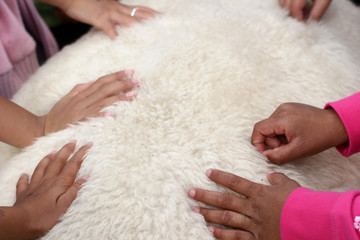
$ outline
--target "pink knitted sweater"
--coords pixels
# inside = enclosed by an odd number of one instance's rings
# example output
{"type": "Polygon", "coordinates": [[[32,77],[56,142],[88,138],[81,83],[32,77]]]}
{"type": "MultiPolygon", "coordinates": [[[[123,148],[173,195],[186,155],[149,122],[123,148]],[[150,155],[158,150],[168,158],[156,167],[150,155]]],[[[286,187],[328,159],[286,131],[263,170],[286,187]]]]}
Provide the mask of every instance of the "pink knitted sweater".
{"type": "Polygon", "coordinates": [[[0,95],[11,98],[14,94],[29,77],[38,67],[38,63],[36,53],[36,45],[34,39],[29,35],[24,26],[23,21],[26,22],[27,28],[40,44],[46,56],[49,57],[56,53],[58,49],[56,42],[46,25],[38,14],[33,4],[32,0],[1,0],[0,3],[0,95]]]}
{"type": "MultiPolygon", "coordinates": [[[[297,188],[288,198],[283,208],[281,216],[281,235],[283,240],[347,240],[360,239],[360,191],[351,191],[343,193],[331,192],[318,192],[303,188],[297,188]]],[[[349,143],[345,145],[336,147],[345,157],[360,151],[360,92],[345,99],[327,104],[326,108],[332,107],[339,115],[347,131],[349,138],[349,143]]]]}

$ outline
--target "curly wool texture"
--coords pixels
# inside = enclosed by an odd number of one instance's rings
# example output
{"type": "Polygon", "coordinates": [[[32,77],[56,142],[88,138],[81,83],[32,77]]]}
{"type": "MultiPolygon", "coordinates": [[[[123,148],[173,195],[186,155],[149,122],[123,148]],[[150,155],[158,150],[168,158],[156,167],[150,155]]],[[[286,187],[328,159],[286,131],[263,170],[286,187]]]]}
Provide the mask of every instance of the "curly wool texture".
{"type": "Polygon", "coordinates": [[[31,174],[42,157],[73,139],[78,139],[78,146],[93,140],[94,145],[87,155],[79,175],[90,174],[90,178],[80,191],[78,197],[59,222],[43,239],[59,240],[76,239],[213,239],[203,218],[190,210],[198,204],[186,195],[191,186],[220,191],[227,191],[207,179],[205,173],[208,168],[216,168],[231,172],[254,181],[267,184],[266,173],[270,170],[283,172],[304,186],[317,190],[345,191],[351,189],[360,189],[359,173],[360,169],[359,155],[346,159],[333,149],[311,157],[280,166],[271,165],[249,142],[254,123],[268,117],[281,102],[300,102],[321,107],[327,102],[337,100],[359,91],[360,66],[360,10],[345,0],[335,0],[320,23],[301,23],[289,17],[286,11],[278,7],[278,1],[246,0],[149,0],[144,1],[125,1],[131,4],[147,5],[164,13],[154,19],[131,26],[118,28],[119,37],[113,42],[101,32],[94,30],[75,43],[64,49],[39,69],[14,98],[16,102],[37,114],[46,114],[57,101],[77,84],[94,80],[103,75],[124,69],[134,69],[141,82],[137,99],[132,102],[122,102],[108,108],[116,116],[93,119],[40,139],[20,153],[9,146],[1,145],[0,185],[2,190],[0,205],[12,205],[15,199],[15,185],[22,171],[31,174]]]}

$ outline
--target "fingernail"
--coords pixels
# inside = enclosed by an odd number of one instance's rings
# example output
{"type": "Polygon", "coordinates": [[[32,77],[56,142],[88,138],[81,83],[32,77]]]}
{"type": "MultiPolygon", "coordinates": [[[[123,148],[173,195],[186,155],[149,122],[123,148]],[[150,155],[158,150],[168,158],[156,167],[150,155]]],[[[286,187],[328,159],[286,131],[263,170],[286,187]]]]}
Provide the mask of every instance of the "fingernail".
{"type": "Polygon", "coordinates": [[[91,177],[89,175],[85,175],[79,178],[82,179],[86,181],[91,177]]]}
{"type": "Polygon", "coordinates": [[[127,93],[126,92],[126,97],[131,98],[135,97],[137,94],[136,92],[132,91],[127,93]]]}
{"type": "Polygon", "coordinates": [[[113,112],[104,112],[104,117],[113,116],[113,112]]]}
{"type": "Polygon", "coordinates": [[[269,175],[275,173],[275,171],[271,170],[268,172],[269,175]]]}
{"type": "Polygon", "coordinates": [[[55,155],[57,152],[57,150],[53,150],[50,154],[51,155],[55,155]]]}
{"type": "Polygon", "coordinates": [[[212,169],[208,169],[210,170],[207,170],[206,174],[209,178],[212,172],[212,169]]]}
{"type": "Polygon", "coordinates": [[[132,78],[132,82],[136,85],[140,85],[140,80],[138,78],[134,78],[133,80],[132,78]]]}
{"type": "Polygon", "coordinates": [[[93,142],[89,142],[85,145],[90,148],[91,147],[93,146],[93,142]]]}
{"type": "Polygon", "coordinates": [[[29,175],[26,173],[21,173],[21,176],[19,177],[27,177],[29,175]]]}
{"type": "Polygon", "coordinates": [[[191,210],[196,213],[200,213],[200,208],[199,207],[195,207],[191,210]]]}
{"type": "Polygon", "coordinates": [[[77,141],[75,140],[73,140],[69,143],[76,144],[77,141]]]}
{"type": "Polygon", "coordinates": [[[194,198],[196,194],[196,193],[195,189],[191,189],[188,193],[189,197],[194,198]]]}
{"type": "Polygon", "coordinates": [[[210,232],[214,233],[214,229],[215,231],[214,227],[210,226],[208,228],[210,232]]]}
{"type": "Polygon", "coordinates": [[[127,77],[132,77],[133,73],[134,75],[134,70],[125,70],[125,75],[129,76],[127,77]]]}

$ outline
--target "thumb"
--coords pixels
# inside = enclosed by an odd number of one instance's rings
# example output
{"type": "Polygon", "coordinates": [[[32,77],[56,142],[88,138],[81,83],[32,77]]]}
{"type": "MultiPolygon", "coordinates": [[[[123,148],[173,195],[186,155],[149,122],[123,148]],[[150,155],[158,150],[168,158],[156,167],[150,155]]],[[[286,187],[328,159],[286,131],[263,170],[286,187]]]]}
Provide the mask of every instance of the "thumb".
{"type": "Polygon", "coordinates": [[[21,195],[21,193],[27,189],[29,185],[29,175],[24,173],[22,173],[21,176],[18,181],[16,187],[16,194],[17,196],[21,195]]]}
{"type": "Polygon", "coordinates": [[[285,183],[291,179],[287,177],[287,176],[282,173],[272,172],[271,172],[267,175],[268,181],[269,181],[271,185],[280,185],[285,183]]]}
{"type": "Polygon", "coordinates": [[[298,141],[292,141],[292,142],[285,144],[283,144],[277,148],[265,150],[263,153],[269,160],[271,162],[275,164],[280,164],[294,160],[300,157],[301,157],[301,150],[299,153],[300,148],[299,147],[298,141]]]}

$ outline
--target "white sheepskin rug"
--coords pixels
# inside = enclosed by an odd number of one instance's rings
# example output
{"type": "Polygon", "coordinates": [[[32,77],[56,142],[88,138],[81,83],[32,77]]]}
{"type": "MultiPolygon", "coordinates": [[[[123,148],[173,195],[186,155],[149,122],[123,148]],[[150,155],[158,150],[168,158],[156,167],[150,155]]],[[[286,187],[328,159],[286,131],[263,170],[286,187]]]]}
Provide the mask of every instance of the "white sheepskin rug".
{"type": "Polygon", "coordinates": [[[76,138],[79,146],[93,140],[94,145],[87,155],[79,174],[91,177],[80,191],[78,197],[59,222],[43,239],[50,240],[99,239],[172,239],[213,239],[203,218],[190,210],[198,204],[187,196],[188,190],[193,187],[227,191],[208,180],[204,172],[211,167],[224,170],[267,185],[266,174],[271,170],[283,172],[303,185],[315,190],[343,191],[360,188],[360,155],[346,159],[333,149],[311,157],[280,166],[269,163],[249,142],[254,123],[268,117],[282,102],[300,102],[321,107],[327,102],[337,100],[360,91],[360,10],[346,0],[335,0],[320,23],[301,23],[289,17],[287,11],[280,8],[277,0],[136,0],[124,2],[148,6],[164,13],[154,19],[129,27],[118,27],[119,38],[112,41],[100,31],[93,30],[77,42],[67,47],[45,64],[15,96],[14,101],[37,114],[46,114],[57,101],[77,84],[94,80],[103,75],[126,69],[134,69],[141,82],[137,99],[132,102],[120,102],[106,109],[114,112],[114,117],[98,118],[39,139],[32,145],[21,151],[2,144],[1,148],[0,189],[0,205],[14,204],[16,183],[22,171],[31,174],[42,157],[76,138]]]}

